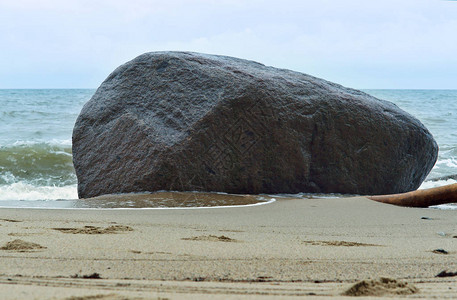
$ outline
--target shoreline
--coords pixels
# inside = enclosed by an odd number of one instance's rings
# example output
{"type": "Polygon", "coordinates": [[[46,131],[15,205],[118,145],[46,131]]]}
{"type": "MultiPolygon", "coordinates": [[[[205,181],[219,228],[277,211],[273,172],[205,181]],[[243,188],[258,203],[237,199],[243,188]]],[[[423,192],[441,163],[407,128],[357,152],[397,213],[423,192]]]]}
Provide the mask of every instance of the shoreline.
{"type": "Polygon", "coordinates": [[[0,246],[7,250],[0,250],[0,285],[10,299],[22,299],[13,292],[23,290],[26,295],[39,295],[38,299],[61,299],[102,294],[112,294],[103,299],[118,299],[122,296],[150,299],[152,290],[154,296],[179,299],[197,295],[208,299],[229,297],[251,299],[285,296],[319,296],[336,297],[357,281],[386,277],[405,281],[416,286],[421,292],[407,297],[450,297],[455,291],[456,277],[435,278],[442,271],[457,272],[457,232],[456,221],[457,211],[398,207],[375,202],[362,197],[353,198],[281,199],[267,205],[210,209],[117,210],[0,208],[0,246]],[[82,277],[98,273],[101,279],[86,279],[82,277]],[[5,246],[18,239],[17,248],[5,246]],[[448,254],[440,253],[437,249],[444,249],[448,254]]]}
{"type": "MultiPolygon", "coordinates": [[[[183,210],[206,209],[233,208],[239,208],[257,206],[270,204],[278,200],[274,198],[267,201],[261,201],[256,203],[250,204],[231,205],[211,206],[185,207],[105,207],[44,207],[25,207],[3,206],[0,205],[0,209],[33,209],[56,210],[95,210],[99,211],[120,210],[129,210],[133,211],[138,210],[183,210]]],[[[83,199],[78,199],[73,201],[79,201],[83,199]]]]}
{"type": "Polygon", "coordinates": [[[173,209],[217,207],[226,207],[245,206],[260,205],[270,203],[275,197],[264,194],[252,195],[254,194],[233,194],[218,192],[180,191],[158,191],[154,192],[139,192],[112,194],[107,194],[89,198],[80,198],[49,200],[0,200],[0,208],[33,208],[66,209],[173,209]],[[32,206],[23,206],[26,203],[32,206]]]}
{"type": "MultiPolygon", "coordinates": [[[[365,195],[333,194],[317,194],[309,193],[287,194],[233,194],[217,192],[183,191],[159,191],[155,192],[128,193],[114,194],[107,194],[91,198],[71,199],[43,200],[0,200],[0,208],[39,209],[65,209],[112,210],[133,210],[142,209],[151,210],[184,209],[222,208],[239,207],[246,207],[270,204],[276,201],[276,199],[285,200],[328,199],[334,199],[363,197],[376,201],[394,204],[394,203],[376,200],[375,198],[393,196],[397,195],[371,196],[365,195]]],[[[444,204],[438,204],[430,205],[426,208],[446,210],[457,210],[457,202],[451,203],[445,200],[444,204]]],[[[420,207],[425,208],[425,205],[414,205],[396,204],[407,207],[420,207]]],[[[401,195],[407,195],[412,193],[405,193],[401,195]]]]}

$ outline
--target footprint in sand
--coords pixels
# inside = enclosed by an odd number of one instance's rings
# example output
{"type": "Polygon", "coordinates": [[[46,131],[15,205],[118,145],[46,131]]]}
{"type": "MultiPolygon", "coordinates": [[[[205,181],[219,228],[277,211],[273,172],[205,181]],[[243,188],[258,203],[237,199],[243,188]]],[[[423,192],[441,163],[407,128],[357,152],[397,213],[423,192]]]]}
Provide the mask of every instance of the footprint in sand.
{"type": "Polygon", "coordinates": [[[187,238],[182,238],[182,240],[201,241],[222,242],[241,242],[241,241],[227,237],[223,235],[219,236],[212,235],[208,235],[206,236],[199,236],[187,238]]]}
{"type": "Polygon", "coordinates": [[[13,223],[19,222],[23,222],[19,220],[9,219],[1,218],[0,221],[11,222],[15,222],[13,223]]]}
{"type": "Polygon", "coordinates": [[[75,234],[111,234],[130,231],[133,231],[133,228],[123,225],[115,225],[104,228],[93,226],[85,226],[81,228],[53,228],[51,229],[56,230],[64,233],[75,234]]]}
{"type": "MultiPolygon", "coordinates": [[[[133,297],[135,298],[126,297],[121,295],[111,294],[96,294],[98,295],[82,296],[77,296],[73,297],[65,298],[65,300],[124,300],[128,299],[135,300],[147,300],[145,298],[133,297]]],[[[169,298],[158,297],[156,298],[146,298],[148,299],[153,300],[169,300],[169,298]]]]}
{"type": "Polygon", "coordinates": [[[13,233],[9,233],[8,236],[19,237],[23,237],[37,235],[42,235],[46,233],[44,232],[30,232],[26,233],[22,232],[11,232],[13,233]]]}
{"type": "Polygon", "coordinates": [[[1,250],[5,250],[23,252],[27,252],[35,250],[45,249],[47,248],[36,243],[28,242],[18,239],[12,241],[7,243],[2,247],[0,248],[1,250]]]}
{"type": "Polygon", "coordinates": [[[131,253],[137,254],[141,254],[156,255],[169,255],[173,254],[171,252],[155,251],[146,251],[134,250],[130,250],[131,253]]]}
{"type": "Polygon", "coordinates": [[[371,244],[354,242],[340,241],[303,241],[304,244],[308,244],[318,246],[335,246],[352,247],[357,246],[355,247],[372,246],[380,246],[382,245],[371,244]]]}
{"type": "Polygon", "coordinates": [[[226,232],[241,233],[246,231],[240,230],[224,229],[218,230],[221,232],[226,232]]]}
{"type": "Polygon", "coordinates": [[[67,298],[64,299],[67,300],[119,300],[132,299],[132,300],[136,299],[141,300],[145,298],[128,298],[124,296],[113,294],[96,294],[98,295],[80,296],[75,296],[67,298]]]}
{"type": "Polygon", "coordinates": [[[380,278],[376,280],[364,280],[357,283],[343,293],[341,295],[348,296],[374,296],[397,295],[408,295],[413,294],[418,292],[418,289],[414,286],[402,281],[398,281],[393,279],[387,278],[380,278]]]}

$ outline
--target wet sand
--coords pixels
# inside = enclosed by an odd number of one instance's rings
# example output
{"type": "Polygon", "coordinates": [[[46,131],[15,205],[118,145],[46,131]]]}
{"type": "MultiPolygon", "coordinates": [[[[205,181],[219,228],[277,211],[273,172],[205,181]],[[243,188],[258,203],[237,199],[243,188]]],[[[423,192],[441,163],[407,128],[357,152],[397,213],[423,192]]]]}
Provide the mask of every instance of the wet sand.
{"type": "Polygon", "coordinates": [[[156,192],[154,193],[140,193],[104,195],[92,198],[82,199],[75,201],[74,207],[77,208],[188,208],[205,207],[228,206],[241,206],[261,204],[271,201],[273,197],[262,195],[248,195],[217,193],[195,192],[156,192]]]}
{"type": "Polygon", "coordinates": [[[202,207],[233,206],[260,205],[273,201],[273,197],[265,195],[248,195],[219,193],[199,192],[156,192],[152,193],[109,194],[91,198],[81,199],[47,200],[9,201],[0,201],[0,207],[42,208],[83,209],[109,209],[113,208],[117,209],[154,208],[191,208],[202,207]]]}
{"type": "Polygon", "coordinates": [[[279,200],[272,203],[261,206],[167,210],[84,210],[0,208],[0,287],[3,299],[211,299],[258,299],[294,298],[301,296],[320,299],[339,297],[359,281],[364,280],[371,292],[386,297],[404,297],[403,293],[413,286],[415,292],[407,298],[453,298],[457,292],[457,257],[457,210],[440,210],[398,207],[375,202],[362,197],[355,198],[279,200]],[[390,278],[384,287],[380,277],[390,278]],[[441,273],[446,277],[435,277],[441,273]]]}

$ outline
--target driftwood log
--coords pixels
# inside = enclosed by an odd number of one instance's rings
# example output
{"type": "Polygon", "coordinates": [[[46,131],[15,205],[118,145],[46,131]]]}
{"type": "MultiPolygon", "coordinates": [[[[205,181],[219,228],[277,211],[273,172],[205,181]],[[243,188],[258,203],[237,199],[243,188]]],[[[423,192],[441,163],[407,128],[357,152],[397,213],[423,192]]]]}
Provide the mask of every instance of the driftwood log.
{"type": "Polygon", "coordinates": [[[409,192],[400,194],[396,194],[375,196],[369,196],[368,198],[375,201],[401,206],[414,207],[426,207],[443,204],[450,203],[457,203],[457,184],[453,184],[439,187],[409,192]]]}

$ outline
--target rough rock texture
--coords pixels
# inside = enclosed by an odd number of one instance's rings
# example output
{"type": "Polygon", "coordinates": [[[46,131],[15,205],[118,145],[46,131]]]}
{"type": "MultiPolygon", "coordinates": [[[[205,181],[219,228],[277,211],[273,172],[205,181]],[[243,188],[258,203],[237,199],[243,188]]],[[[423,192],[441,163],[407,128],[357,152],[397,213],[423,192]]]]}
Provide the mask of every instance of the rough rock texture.
{"type": "Polygon", "coordinates": [[[144,54],[119,67],[105,80],[82,110],[76,122],[73,134],[73,153],[80,197],[90,197],[110,193],[167,190],[179,190],[220,191],[232,193],[286,193],[309,192],[364,194],[381,194],[405,192],[416,189],[424,179],[436,161],[438,147],[428,130],[416,119],[393,104],[373,97],[361,92],[301,73],[265,66],[255,62],[229,57],[179,52],[158,52],[144,54]]]}

